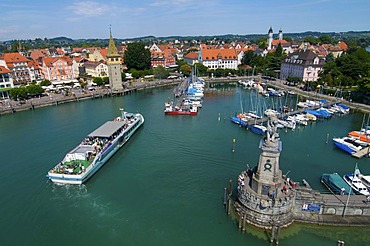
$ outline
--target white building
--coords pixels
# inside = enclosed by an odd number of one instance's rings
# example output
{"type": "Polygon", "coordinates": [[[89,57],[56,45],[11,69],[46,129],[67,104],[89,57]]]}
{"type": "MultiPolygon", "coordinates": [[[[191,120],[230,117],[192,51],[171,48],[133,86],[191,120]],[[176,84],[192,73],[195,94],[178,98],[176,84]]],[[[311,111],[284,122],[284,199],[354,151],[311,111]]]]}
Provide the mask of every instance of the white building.
{"type": "Polygon", "coordinates": [[[280,79],[285,79],[289,77],[296,77],[300,78],[304,81],[317,81],[319,77],[319,71],[321,71],[325,63],[324,60],[320,59],[319,56],[310,50],[304,49],[291,53],[281,64],[280,75],[280,79]]]}
{"type": "Polygon", "coordinates": [[[235,49],[208,49],[206,45],[201,45],[201,47],[198,56],[198,61],[210,69],[219,69],[217,68],[226,69],[232,69],[237,70],[238,68],[238,57],[235,49]]]}

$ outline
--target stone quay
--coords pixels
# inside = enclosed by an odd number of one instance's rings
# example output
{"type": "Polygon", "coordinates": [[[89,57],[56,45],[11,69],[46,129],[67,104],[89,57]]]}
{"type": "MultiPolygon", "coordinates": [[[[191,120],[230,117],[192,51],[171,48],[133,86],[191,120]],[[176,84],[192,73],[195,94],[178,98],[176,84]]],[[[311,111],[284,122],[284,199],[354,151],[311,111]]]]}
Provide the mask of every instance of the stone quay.
{"type": "Polygon", "coordinates": [[[279,167],[279,159],[282,148],[282,143],[277,132],[277,122],[275,117],[269,117],[267,125],[267,131],[259,146],[261,152],[257,166],[252,169],[248,167],[239,174],[236,190],[235,199],[232,195],[232,185],[230,185],[229,195],[227,195],[227,189],[225,188],[224,204],[229,215],[232,211],[239,222],[239,229],[246,230],[246,223],[261,228],[271,230],[273,238],[280,233],[280,228],[287,227],[294,222],[307,223],[322,225],[349,226],[370,226],[370,203],[366,202],[366,197],[361,195],[352,195],[349,197],[345,195],[329,194],[323,194],[318,191],[313,190],[307,182],[303,179],[301,184],[290,179],[287,175],[283,175],[279,167]]]}

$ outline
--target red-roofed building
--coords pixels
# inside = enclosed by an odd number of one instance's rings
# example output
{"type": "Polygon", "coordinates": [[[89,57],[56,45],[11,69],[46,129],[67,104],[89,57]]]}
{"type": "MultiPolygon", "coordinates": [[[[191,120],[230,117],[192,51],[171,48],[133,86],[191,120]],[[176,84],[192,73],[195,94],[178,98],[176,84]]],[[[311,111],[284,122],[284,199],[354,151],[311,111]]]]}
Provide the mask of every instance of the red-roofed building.
{"type": "Polygon", "coordinates": [[[104,62],[86,61],[83,65],[85,68],[85,72],[93,77],[107,77],[108,75],[108,67],[104,62]]]}
{"type": "Polygon", "coordinates": [[[183,59],[186,63],[190,65],[195,65],[193,64],[198,63],[198,52],[189,52],[188,54],[183,57],[183,59]]]}
{"type": "Polygon", "coordinates": [[[89,61],[98,62],[106,62],[106,57],[108,53],[108,49],[96,48],[93,52],[89,54],[89,61]]]}
{"type": "Polygon", "coordinates": [[[329,53],[333,54],[334,58],[340,57],[342,53],[348,50],[348,47],[346,43],[342,41],[335,45],[329,44],[325,44],[323,45],[327,50],[329,53]]]}
{"type": "Polygon", "coordinates": [[[169,51],[170,50],[166,50],[163,52],[159,52],[151,51],[151,67],[154,68],[158,66],[162,66],[166,68],[172,67],[176,66],[176,61],[175,59],[169,51]]]}
{"type": "Polygon", "coordinates": [[[3,66],[0,66],[0,88],[10,88],[14,87],[12,76],[12,71],[3,66]]]}
{"type": "Polygon", "coordinates": [[[34,72],[34,68],[29,64],[30,60],[18,53],[5,53],[0,59],[0,65],[1,65],[7,68],[12,71],[12,73],[13,81],[14,85],[26,84],[34,80],[36,80],[34,72]]]}
{"type": "Polygon", "coordinates": [[[235,71],[238,67],[238,57],[235,49],[214,49],[212,45],[212,47],[202,44],[199,52],[198,57],[199,62],[210,69],[219,69],[217,68],[226,69],[235,69],[235,71]]]}
{"type": "Polygon", "coordinates": [[[71,80],[75,78],[75,77],[72,66],[72,62],[70,58],[65,56],[66,57],[55,57],[43,58],[42,67],[42,72],[45,78],[46,79],[52,81],[58,81],[71,80]]]}

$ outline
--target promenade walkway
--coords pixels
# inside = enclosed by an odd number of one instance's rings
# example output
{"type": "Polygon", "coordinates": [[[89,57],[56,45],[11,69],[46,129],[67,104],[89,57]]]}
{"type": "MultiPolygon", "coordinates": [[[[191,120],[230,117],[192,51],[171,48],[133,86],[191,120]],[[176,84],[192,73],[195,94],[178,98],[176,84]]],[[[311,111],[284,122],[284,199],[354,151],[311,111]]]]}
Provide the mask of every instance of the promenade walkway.
{"type": "Polygon", "coordinates": [[[2,100],[0,106],[0,115],[5,114],[14,113],[19,111],[30,110],[37,108],[48,106],[58,105],[63,103],[74,102],[78,102],[82,100],[100,98],[104,97],[122,95],[149,88],[153,88],[165,86],[171,86],[179,84],[182,80],[156,80],[158,81],[142,82],[135,82],[129,83],[125,89],[112,91],[106,88],[101,88],[97,87],[93,90],[71,89],[67,95],[64,93],[50,93],[46,96],[34,98],[22,101],[17,101],[9,99],[2,100]]]}

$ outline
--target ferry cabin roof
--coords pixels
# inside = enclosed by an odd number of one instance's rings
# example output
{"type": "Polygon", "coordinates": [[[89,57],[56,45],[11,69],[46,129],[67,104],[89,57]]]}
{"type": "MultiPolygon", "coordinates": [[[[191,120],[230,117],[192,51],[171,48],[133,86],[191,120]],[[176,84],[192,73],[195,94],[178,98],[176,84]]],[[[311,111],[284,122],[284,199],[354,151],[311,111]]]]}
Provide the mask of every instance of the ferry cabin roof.
{"type": "Polygon", "coordinates": [[[123,121],[109,121],[104,124],[88,135],[89,137],[96,138],[96,137],[107,138],[111,137],[112,135],[121,129],[123,129],[125,124],[127,124],[123,121]]]}

